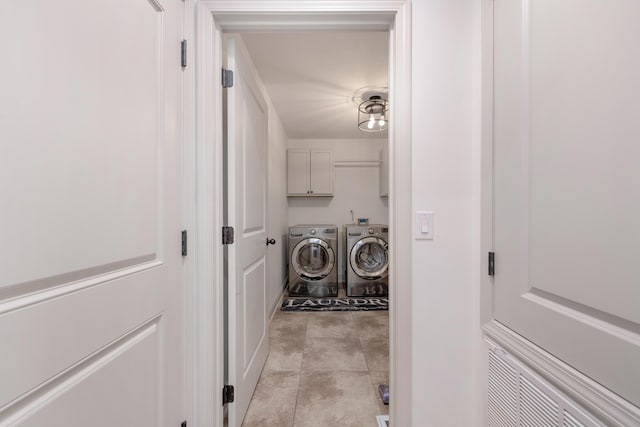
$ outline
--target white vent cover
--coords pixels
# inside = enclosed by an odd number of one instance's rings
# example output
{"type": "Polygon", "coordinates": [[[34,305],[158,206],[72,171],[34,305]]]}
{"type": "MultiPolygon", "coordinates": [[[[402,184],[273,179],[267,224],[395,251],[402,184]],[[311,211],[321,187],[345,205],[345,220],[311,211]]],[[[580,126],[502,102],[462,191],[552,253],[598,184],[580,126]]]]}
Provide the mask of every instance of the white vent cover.
{"type": "Polygon", "coordinates": [[[550,384],[501,349],[497,348],[489,351],[488,411],[488,426],[493,427],[512,427],[516,426],[535,427],[604,427],[578,405],[550,384]]]}

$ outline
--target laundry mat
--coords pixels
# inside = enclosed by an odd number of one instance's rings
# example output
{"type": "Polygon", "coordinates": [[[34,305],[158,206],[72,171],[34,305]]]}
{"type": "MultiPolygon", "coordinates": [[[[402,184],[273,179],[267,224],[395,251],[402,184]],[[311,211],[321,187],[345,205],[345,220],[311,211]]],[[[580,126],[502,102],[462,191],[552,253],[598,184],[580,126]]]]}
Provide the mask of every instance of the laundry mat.
{"type": "Polygon", "coordinates": [[[364,297],[353,298],[347,297],[345,298],[289,298],[284,300],[281,307],[281,311],[356,311],[379,310],[388,310],[388,298],[364,297]]]}

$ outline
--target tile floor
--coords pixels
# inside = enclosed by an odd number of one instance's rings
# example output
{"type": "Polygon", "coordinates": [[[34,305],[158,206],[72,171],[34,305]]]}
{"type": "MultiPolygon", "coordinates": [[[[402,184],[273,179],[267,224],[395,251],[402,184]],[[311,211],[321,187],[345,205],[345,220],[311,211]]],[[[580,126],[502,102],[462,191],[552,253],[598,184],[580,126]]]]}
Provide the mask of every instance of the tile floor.
{"type": "Polygon", "coordinates": [[[244,427],[362,427],[377,427],[376,415],[388,414],[388,406],[382,403],[377,390],[379,382],[388,384],[389,359],[388,328],[388,311],[338,312],[285,312],[277,311],[272,320],[270,330],[270,353],[253,396],[243,423],[244,427]]]}

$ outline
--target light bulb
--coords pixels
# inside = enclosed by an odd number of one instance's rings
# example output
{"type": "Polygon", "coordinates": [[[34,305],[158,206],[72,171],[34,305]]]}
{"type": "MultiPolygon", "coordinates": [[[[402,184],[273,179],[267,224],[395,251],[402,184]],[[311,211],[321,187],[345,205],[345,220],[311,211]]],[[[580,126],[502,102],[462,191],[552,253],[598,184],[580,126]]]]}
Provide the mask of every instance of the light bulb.
{"type": "Polygon", "coordinates": [[[382,114],[379,120],[379,126],[382,127],[384,126],[385,122],[385,116],[383,115],[382,114]]]}
{"type": "Polygon", "coordinates": [[[375,122],[375,118],[373,114],[371,114],[367,125],[368,129],[372,129],[374,126],[375,122]]]}

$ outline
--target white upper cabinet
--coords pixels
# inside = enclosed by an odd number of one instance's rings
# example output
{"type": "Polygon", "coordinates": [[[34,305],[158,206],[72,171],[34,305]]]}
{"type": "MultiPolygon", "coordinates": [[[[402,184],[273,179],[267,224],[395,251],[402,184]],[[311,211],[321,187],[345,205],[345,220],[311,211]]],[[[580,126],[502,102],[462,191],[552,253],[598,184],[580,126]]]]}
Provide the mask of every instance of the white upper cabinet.
{"type": "Polygon", "coordinates": [[[288,196],[333,196],[333,155],[331,151],[327,150],[287,149],[287,192],[288,196]]]}

